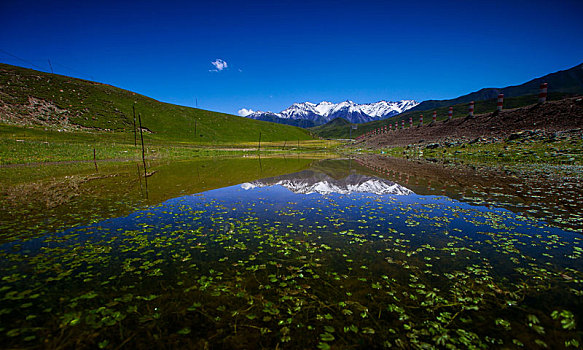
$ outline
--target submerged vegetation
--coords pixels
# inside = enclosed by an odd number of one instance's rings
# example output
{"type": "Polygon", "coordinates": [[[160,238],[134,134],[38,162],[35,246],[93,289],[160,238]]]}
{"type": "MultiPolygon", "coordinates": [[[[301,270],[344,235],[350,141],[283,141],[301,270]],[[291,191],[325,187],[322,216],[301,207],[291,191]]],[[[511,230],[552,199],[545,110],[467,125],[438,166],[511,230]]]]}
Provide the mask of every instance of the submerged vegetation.
{"type": "Polygon", "coordinates": [[[261,177],[278,175],[282,173],[299,171],[310,165],[316,159],[323,155],[313,154],[298,155],[291,157],[270,157],[202,158],[186,161],[166,161],[148,162],[148,169],[153,175],[145,179],[139,166],[131,162],[109,162],[101,163],[96,171],[93,163],[75,163],[20,167],[8,167],[0,168],[0,194],[0,207],[2,214],[0,218],[0,243],[34,237],[38,237],[70,227],[89,223],[111,217],[122,216],[149,205],[154,205],[178,196],[206,191],[257,179],[261,177]]]}
{"type": "MultiPolygon", "coordinates": [[[[469,205],[443,196],[405,195],[379,195],[371,193],[328,194],[296,194],[277,185],[260,188],[232,186],[179,197],[122,216],[0,245],[1,280],[0,285],[0,339],[5,347],[146,348],[158,347],[203,348],[450,348],[580,348],[582,340],[583,280],[583,241],[580,236],[506,210],[469,205]]],[[[338,178],[367,170],[350,161],[317,162],[312,168],[338,178]]],[[[281,172],[273,161],[267,174],[253,166],[247,181],[281,172]]],[[[167,189],[180,181],[176,171],[167,172],[154,174],[168,177],[167,189]]],[[[297,163],[301,170],[307,163],[297,163]]]]}

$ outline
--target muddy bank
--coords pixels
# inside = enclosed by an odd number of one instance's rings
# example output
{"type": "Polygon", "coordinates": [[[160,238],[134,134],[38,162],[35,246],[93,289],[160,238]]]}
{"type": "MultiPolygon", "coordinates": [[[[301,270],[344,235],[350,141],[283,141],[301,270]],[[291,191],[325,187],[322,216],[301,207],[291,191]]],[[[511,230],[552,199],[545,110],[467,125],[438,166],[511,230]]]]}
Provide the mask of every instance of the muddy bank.
{"type": "Polygon", "coordinates": [[[583,233],[583,216],[579,213],[583,212],[583,174],[581,167],[556,167],[547,165],[533,166],[492,167],[457,164],[444,164],[434,163],[421,159],[408,160],[377,155],[358,155],[355,160],[378,176],[387,178],[408,188],[421,195],[443,195],[458,200],[480,205],[500,207],[544,220],[554,225],[583,233]]]}

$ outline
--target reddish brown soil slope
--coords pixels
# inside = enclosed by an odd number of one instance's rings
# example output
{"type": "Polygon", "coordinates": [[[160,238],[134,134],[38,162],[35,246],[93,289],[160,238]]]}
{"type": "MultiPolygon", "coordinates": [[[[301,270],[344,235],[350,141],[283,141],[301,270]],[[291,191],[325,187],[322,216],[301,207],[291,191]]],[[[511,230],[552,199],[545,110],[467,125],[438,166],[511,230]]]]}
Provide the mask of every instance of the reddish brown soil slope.
{"type": "Polygon", "coordinates": [[[472,139],[483,137],[489,138],[496,137],[504,138],[517,131],[540,129],[548,132],[569,130],[583,128],[583,97],[575,97],[524,107],[511,110],[505,110],[498,114],[492,113],[477,115],[473,118],[458,118],[451,121],[438,121],[434,124],[428,123],[420,128],[416,122],[413,127],[389,132],[385,134],[371,136],[357,143],[374,148],[396,146],[402,146],[411,144],[437,142],[461,138],[472,139]]]}

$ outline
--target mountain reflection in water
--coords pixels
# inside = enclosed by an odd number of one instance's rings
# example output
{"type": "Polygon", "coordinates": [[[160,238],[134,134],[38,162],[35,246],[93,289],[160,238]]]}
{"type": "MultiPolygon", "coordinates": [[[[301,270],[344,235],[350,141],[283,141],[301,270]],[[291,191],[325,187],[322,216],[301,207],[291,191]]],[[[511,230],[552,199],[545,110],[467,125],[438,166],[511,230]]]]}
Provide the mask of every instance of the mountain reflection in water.
{"type": "Polygon", "coordinates": [[[308,170],[281,176],[267,178],[241,184],[241,188],[246,190],[270,186],[280,185],[297,194],[308,194],[317,193],[323,195],[335,193],[340,194],[367,193],[381,195],[385,194],[402,195],[408,195],[413,194],[413,191],[396,183],[389,180],[376,177],[352,173],[347,176],[340,179],[336,179],[329,175],[320,171],[308,170]]]}
{"type": "Polygon", "coordinates": [[[415,163],[372,158],[361,161],[346,159],[304,161],[300,159],[209,160],[159,169],[149,184],[152,198],[168,198],[128,213],[69,227],[29,239],[0,244],[0,343],[5,348],[129,348],[232,349],[275,348],[299,349],[462,348],[480,349],[521,347],[525,349],[580,347],[583,312],[583,240],[581,236],[497,206],[478,205],[466,199],[465,190],[480,184],[490,185],[484,178],[415,163]],[[388,178],[411,187],[415,193],[388,178]],[[459,201],[451,192],[459,192],[459,201]]]}

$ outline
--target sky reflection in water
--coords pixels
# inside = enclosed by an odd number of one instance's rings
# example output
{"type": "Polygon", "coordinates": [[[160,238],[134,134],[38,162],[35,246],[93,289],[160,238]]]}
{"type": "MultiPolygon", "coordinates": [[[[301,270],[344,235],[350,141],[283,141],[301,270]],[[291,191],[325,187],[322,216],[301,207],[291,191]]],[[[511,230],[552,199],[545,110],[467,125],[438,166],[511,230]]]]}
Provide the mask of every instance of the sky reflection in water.
{"type": "Polygon", "coordinates": [[[96,334],[96,340],[120,344],[126,339],[112,330],[116,324],[137,335],[131,346],[146,348],[157,341],[188,347],[206,346],[237,348],[260,341],[271,347],[284,343],[290,347],[371,346],[410,344],[497,346],[513,343],[533,346],[564,344],[580,337],[574,321],[581,316],[582,246],[580,236],[524,217],[504,209],[475,206],[442,196],[421,196],[396,183],[352,170],[339,176],[320,167],[175,198],[134,213],[32,240],[17,247],[6,243],[0,251],[4,269],[2,288],[6,293],[2,303],[4,338],[18,345],[18,337],[45,337],[54,342],[51,329],[61,329],[73,338],[96,334]],[[21,318],[18,305],[36,316],[30,320],[21,318]],[[69,295],[61,296],[65,287],[69,295]]]}

